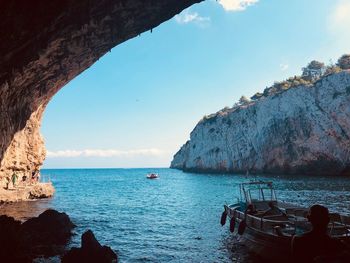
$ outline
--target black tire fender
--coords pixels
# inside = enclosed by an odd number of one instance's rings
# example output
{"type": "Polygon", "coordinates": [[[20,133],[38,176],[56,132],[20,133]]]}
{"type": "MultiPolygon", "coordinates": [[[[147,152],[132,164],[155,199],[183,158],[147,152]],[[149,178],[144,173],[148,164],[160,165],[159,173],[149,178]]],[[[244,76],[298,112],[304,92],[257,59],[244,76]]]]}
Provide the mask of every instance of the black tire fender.
{"type": "Polygon", "coordinates": [[[246,228],[246,219],[243,219],[240,223],[238,227],[238,233],[239,235],[243,235],[246,228]]]}
{"type": "Polygon", "coordinates": [[[227,214],[227,213],[228,212],[224,211],[221,216],[221,218],[220,222],[222,226],[224,226],[226,222],[227,214]]]}
{"type": "Polygon", "coordinates": [[[232,217],[230,221],[230,232],[233,233],[235,228],[235,220],[236,222],[235,217],[232,217]]]}

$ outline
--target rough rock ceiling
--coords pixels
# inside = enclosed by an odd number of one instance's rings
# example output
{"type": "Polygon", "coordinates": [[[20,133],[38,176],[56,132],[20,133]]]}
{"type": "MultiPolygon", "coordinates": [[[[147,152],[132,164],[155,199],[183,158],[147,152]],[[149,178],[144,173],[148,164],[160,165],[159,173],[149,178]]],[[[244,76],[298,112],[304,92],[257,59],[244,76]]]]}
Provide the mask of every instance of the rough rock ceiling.
{"type": "Polygon", "coordinates": [[[91,65],[112,48],[117,45],[148,30],[156,27],[191,5],[203,0],[64,0],[54,0],[12,1],[0,0],[0,30],[1,34],[0,49],[1,58],[0,63],[0,178],[11,173],[11,169],[18,169],[24,173],[39,168],[45,157],[45,150],[40,133],[40,125],[43,112],[47,104],[54,94],[68,82],[91,65]]]}

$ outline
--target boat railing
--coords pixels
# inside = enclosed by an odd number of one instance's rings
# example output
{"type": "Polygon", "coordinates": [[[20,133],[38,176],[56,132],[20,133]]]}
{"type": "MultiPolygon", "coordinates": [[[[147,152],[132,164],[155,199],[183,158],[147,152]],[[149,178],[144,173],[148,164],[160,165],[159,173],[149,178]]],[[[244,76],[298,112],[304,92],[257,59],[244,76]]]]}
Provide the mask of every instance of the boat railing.
{"type": "Polygon", "coordinates": [[[270,202],[275,205],[277,204],[277,201],[267,201],[255,200],[251,202],[251,203],[254,207],[255,210],[260,211],[265,211],[269,209],[269,204],[270,202]]]}
{"type": "Polygon", "coordinates": [[[346,225],[350,227],[350,216],[342,215],[340,215],[341,219],[341,222],[346,225]]]}
{"type": "Polygon", "coordinates": [[[258,182],[254,182],[244,183],[240,184],[240,191],[241,201],[243,201],[242,196],[243,195],[245,199],[245,202],[248,204],[258,201],[277,201],[277,197],[275,191],[273,187],[273,183],[269,182],[257,181],[258,182]]]}
{"type": "Polygon", "coordinates": [[[347,228],[346,233],[347,231],[347,235],[350,235],[350,216],[342,215],[340,215],[341,221],[343,225],[347,228]]]}
{"type": "Polygon", "coordinates": [[[295,209],[294,212],[294,216],[298,218],[298,217],[301,218],[306,218],[308,213],[308,210],[306,209],[295,209]]]}
{"type": "MultiPolygon", "coordinates": [[[[291,215],[283,216],[261,216],[254,214],[246,214],[233,208],[231,216],[235,218],[239,221],[246,220],[247,226],[259,231],[273,233],[273,235],[290,237],[296,234],[300,234],[311,230],[311,223],[304,217],[291,215]]],[[[340,216],[341,220],[343,218],[342,222],[331,221],[328,228],[329,234],[334,237],[339,237],[350,236],[350,217],[345,216],[340,216]]],[[[332,216],[333,219],[337,216],[332,216]]],[[[337,217],[338,221],[339,219],[338,215],[337,217]]]]}
{"type": "Polygon", "coordinates": [[[249,182],[241,183],[242,186],[253,185],[265,185],[272,186],[273,182],[271,181],[251,181],[253,182],[249,182]]]}
{"type": "Polygon", "coordinates": [[[330,230],[329,231],[330,235],[338,235],[338,233],[343,233],[345,232],[347,236],[348,235],[350,234],[350,227],[349,222],[350,224],[350,219],[348,216],[337,214],[339,213],[330,213],[330,222],[329,226],[330,230]]]}
{"type": "Polygon", "coordinates": [[[276,226],[280,226],[293,225],[289,220],[275,220],[271,218],[257,217],[253,215],[250,215],[246,217],[247,222],[247,226],[248,225],[257,229],[264,230],[262,231],[270,230],[274,230],[272,229],[276,226]]]}
{"type": "MultiPolygon", "coordinates": [[[[278,219],[277,221],[278,215],[274,219],[272,215],[269,218],[265,217],[260,217],[252,215],[248,215],[244,216],[241,213],[239,217],[242,221],[245,217],[247,225],[258,230],[275,232],[277,230],[276,227],[281,227],[283,230],[289,232],[283,234],[289,235],[293,235],[297,234],[300,230],[305,231],[311,230],[311,225],[309,221],[305,218],[296,217],[290,216],[286,220],[278,219]]],[[[350,236],[350,225],[346,225],[345,223],[341,222],[331,221],[329,225],[329,234],[332,236],[350,236]]],[[[275,234],[281,235],[281,233],[277,233],[275,234]]]]}

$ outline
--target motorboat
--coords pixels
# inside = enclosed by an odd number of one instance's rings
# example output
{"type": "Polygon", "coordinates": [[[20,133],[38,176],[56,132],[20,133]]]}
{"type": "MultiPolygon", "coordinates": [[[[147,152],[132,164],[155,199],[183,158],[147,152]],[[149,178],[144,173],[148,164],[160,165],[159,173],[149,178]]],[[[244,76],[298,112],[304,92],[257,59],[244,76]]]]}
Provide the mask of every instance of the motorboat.
{"type": "MultiPolygon", "coordinates": [[[[307,220],[308,209],[297,205],[277,200],[277,197],[272,182],[255,181],[240,184],[240,197],[237,203],[229,205],[224,205],[224,211],[221,218],[221,224],[224,225],[226,221],[227,216],[230,220],[230,231],[234,233],[236,225],[238,225],[237,230],[247,248],[268,262],[288,262],[291,257],[291,242],[294,235],[298,235],[311,230],[311,223],[307,220]]],[[[331,237],[338,239],[350,244],[350,217],[336,213],[330,213],[330,222],[328,226],[328,232],[331,237]]]]}
{"type": "Polygon", "coordinates": [[[149,179],[158,179],[159,177],[159,175],[155,173],[151,173],[147,174],[146,178],[149,179]]]}

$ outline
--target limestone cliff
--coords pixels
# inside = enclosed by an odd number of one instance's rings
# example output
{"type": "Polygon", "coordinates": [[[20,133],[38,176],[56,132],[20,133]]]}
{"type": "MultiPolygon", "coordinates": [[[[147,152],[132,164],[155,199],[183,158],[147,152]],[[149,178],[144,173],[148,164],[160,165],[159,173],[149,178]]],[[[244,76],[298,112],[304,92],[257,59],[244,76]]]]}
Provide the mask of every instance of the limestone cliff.
{"type": "Polygon", "coordinates": [[[305,174],[350,174],[350,71],[344,71],[326,76],[309,85],[299,85],[288,90],[272,96],[268,96],[241,106],[223,110],[200,121],[191,133],[189,140],[175,155],[170,167],[199,172],[237,172],[274,173],[305,174]]]}
{"type": "Polygon", "coordinates": [[[55,93],[73,78],[90,66],[113,47],[125,41],[157,26],[191,5],[202,0],[151,0],[147,1],[137,0],[40,0],[36,1],[0,1],[0,30],[1,34],[0,51],[0,187],[4,185],[4,177],[10,175],[14,169],[24,174],[40,167],[45,157],[45,150],[40,132],[40,122],[46,106],[55,93]]]}

